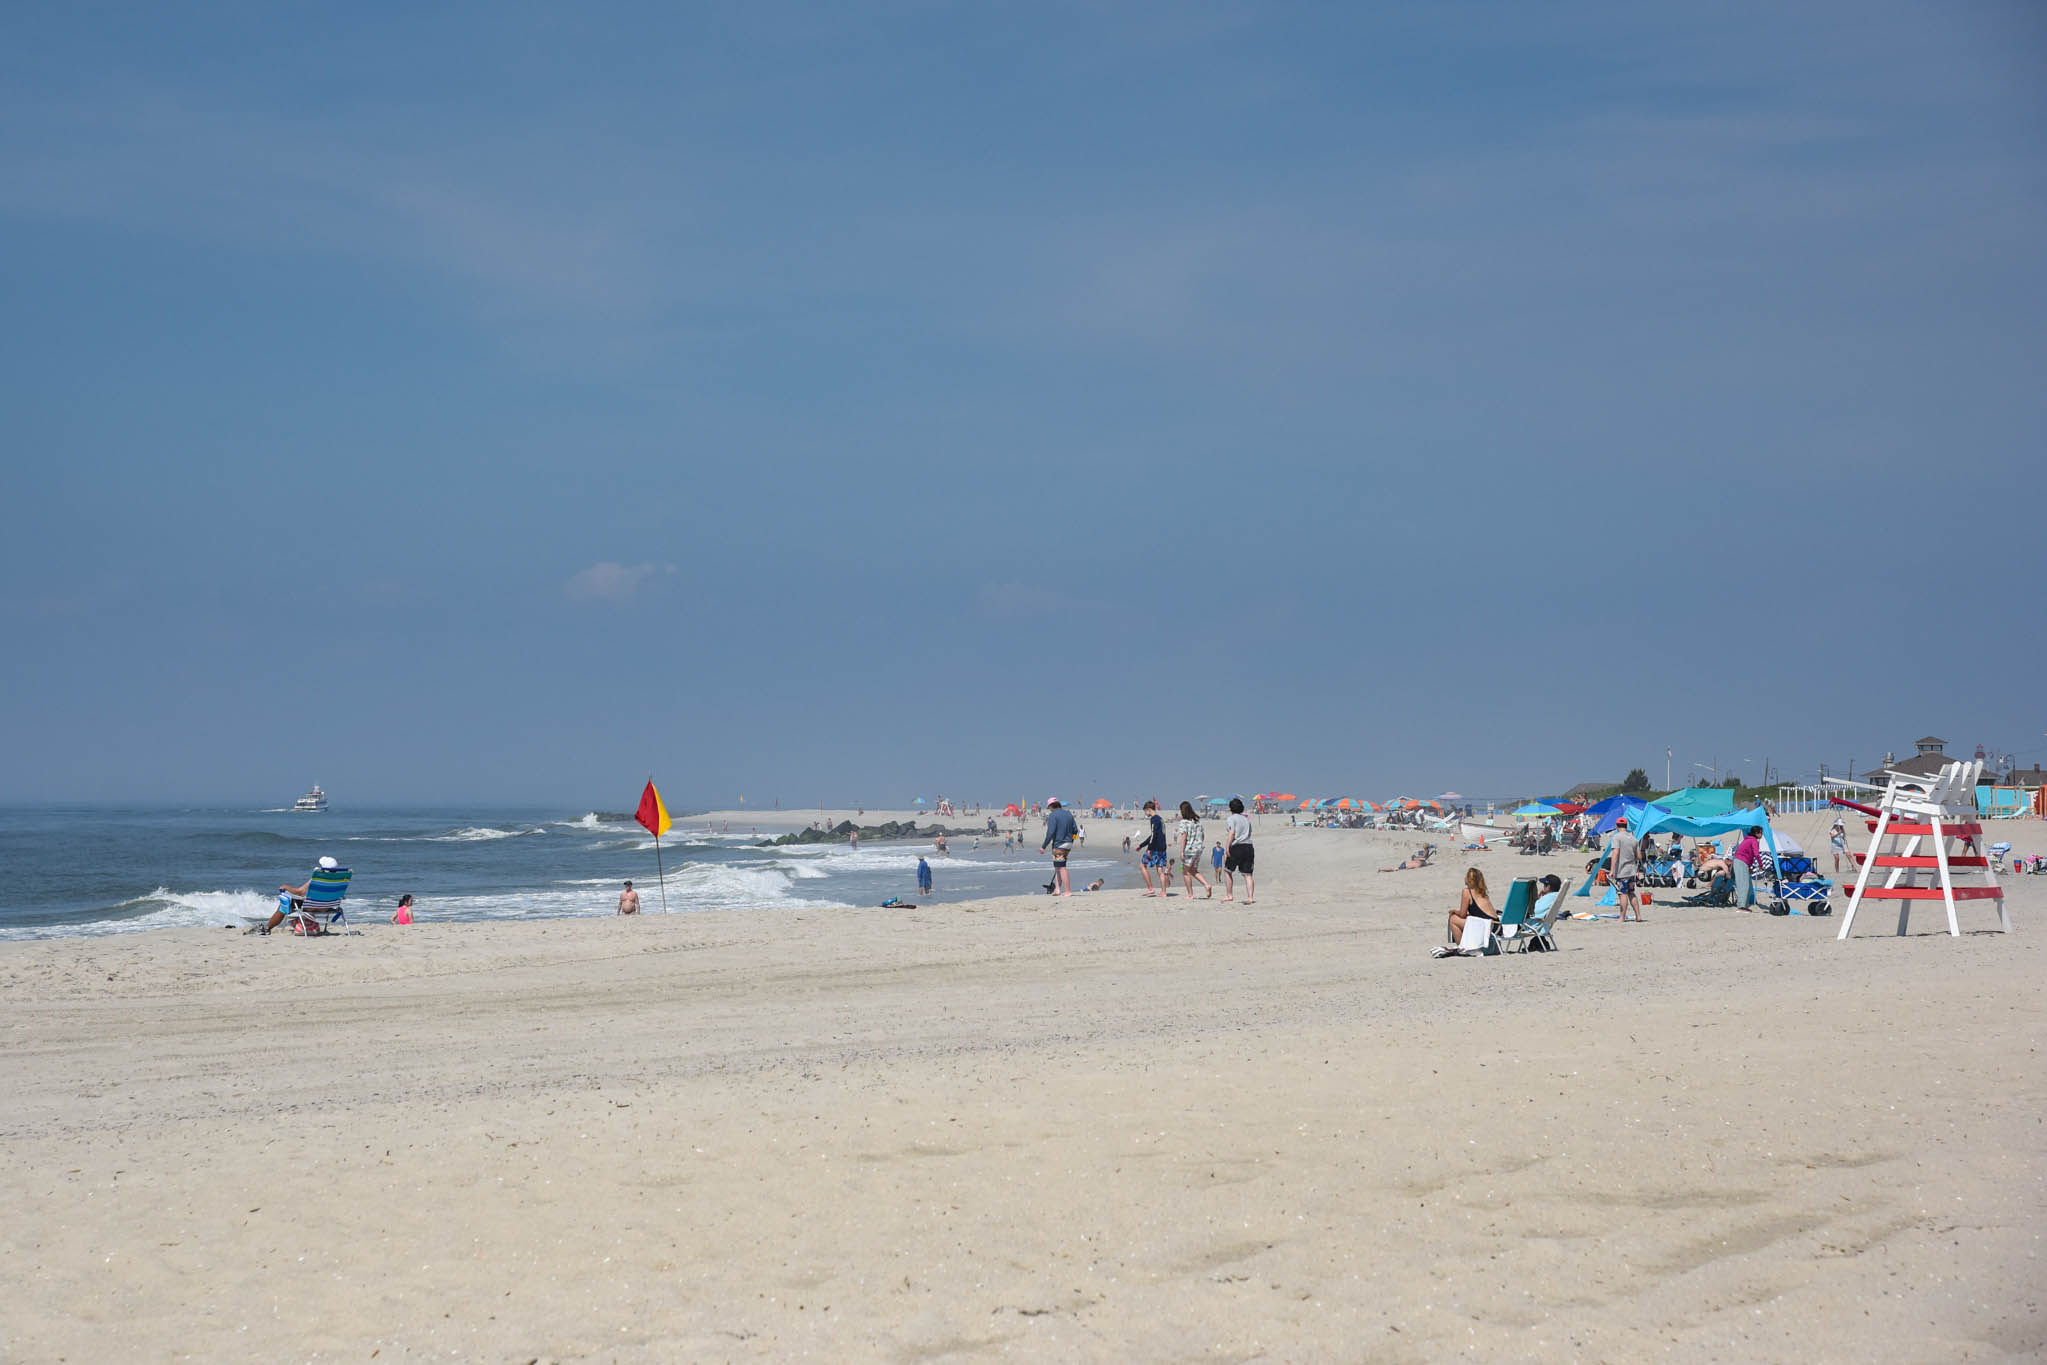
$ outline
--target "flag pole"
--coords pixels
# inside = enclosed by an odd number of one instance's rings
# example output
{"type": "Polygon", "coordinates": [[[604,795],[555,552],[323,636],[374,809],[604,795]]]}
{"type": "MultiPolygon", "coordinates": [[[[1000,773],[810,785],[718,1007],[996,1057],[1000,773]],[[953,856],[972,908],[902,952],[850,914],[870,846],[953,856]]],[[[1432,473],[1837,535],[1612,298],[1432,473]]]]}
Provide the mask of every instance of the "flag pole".
{"type": "MultiPolygon", "coordinates": [[[[665,874],[662,870],[662,864],[660,846],[659,820],[657,819],[657,827],[654,833],[657,858],[657,882],[660,886],[661,890],[663,910],[664,915],[668,913],[665,895],[665,874]]],[[[649,786],[652,787],[651,773],[648,779],[649,786]]]]}

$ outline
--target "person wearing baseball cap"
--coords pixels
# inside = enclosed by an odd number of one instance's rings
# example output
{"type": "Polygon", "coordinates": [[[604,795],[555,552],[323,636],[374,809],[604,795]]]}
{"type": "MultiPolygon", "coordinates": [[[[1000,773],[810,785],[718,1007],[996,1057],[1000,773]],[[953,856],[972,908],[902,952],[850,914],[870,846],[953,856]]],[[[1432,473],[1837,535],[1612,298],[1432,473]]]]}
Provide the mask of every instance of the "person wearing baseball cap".
{"type": "MultiPolygon", "coordinates": [[[[308,882],[297,886],[281,885],[279,889],[279,905],[266,924],[261,927],[261,933],[267,935],[283,921],[289,911],[303,906],[312,878],[308,877],[308,882]]],[[[317,872],[334,872],[339,870],[339,865],[335,857],[322,855],[317,861],[317,872]]]]}
{"type": "Polygon", "coordinates": [[[1638,844],[1626,815],[1617,818],[1610,851],[1609,874],[1619,904],[1622,922],[1641,922],[1640,905],[1635,888],[1640,874],[1638,844]]]}
{"type": "Polygon", "coordinates": [[[1049,848],[1052,854],[1054,874],[1052,895],[1071,897],[1068,857],[1079,834],[1077,822],[1071,812],[1064,808],[1058,797],[1054,796],[1047,799],[1045,836],[1041,844],[1041,853],[1049,848]]]}

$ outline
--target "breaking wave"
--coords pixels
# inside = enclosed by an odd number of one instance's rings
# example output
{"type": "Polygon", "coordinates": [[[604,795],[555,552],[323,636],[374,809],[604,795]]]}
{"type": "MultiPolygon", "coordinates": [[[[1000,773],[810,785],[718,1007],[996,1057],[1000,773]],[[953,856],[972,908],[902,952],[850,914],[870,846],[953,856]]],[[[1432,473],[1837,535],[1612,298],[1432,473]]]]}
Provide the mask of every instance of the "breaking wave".
{"type": "Polygon", "coordinates": [[[178,893],[160,885],[150,893],[89,911],[76,912],[60,923],[0,928],[0,939],[19,940],[120,934],[170,928],[241,926],[244,920],[267,917],[276,906],[276,895],[250,890],[218,890],[178,893]]]}

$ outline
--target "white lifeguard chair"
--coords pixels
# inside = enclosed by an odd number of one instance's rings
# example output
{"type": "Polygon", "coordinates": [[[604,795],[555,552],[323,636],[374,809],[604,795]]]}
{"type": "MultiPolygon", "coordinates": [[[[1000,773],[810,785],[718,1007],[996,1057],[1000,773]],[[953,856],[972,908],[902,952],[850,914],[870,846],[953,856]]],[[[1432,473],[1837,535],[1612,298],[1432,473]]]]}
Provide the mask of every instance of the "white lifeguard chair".
{"type": "Polygon", "coordinates": [[[1934,900],[1945,904],[1950,935],[1960,936],[1957,901],[1994,899],[2003,932],[2013,929],[2003,894],[1981,844],[1982,831],[1974,793],[1984,763],[1978,760],[1949,762],[1931,779],[1892,772],[1876,817],[1867,822],[1872,834],[1868,852],[1853,855],[1861,866],[1837,938],[1849,938],[1860,903],[1866,900],[1897,900],[1900,905],[1897,934],[1906,934],[1912,902],[1934,900]],[[1955,870],[1979,871],[1983,884],[1955,886],[1955,870]],[[1877,868],[1887,870],[1881,886],[1869,885],[1877,868]]]}

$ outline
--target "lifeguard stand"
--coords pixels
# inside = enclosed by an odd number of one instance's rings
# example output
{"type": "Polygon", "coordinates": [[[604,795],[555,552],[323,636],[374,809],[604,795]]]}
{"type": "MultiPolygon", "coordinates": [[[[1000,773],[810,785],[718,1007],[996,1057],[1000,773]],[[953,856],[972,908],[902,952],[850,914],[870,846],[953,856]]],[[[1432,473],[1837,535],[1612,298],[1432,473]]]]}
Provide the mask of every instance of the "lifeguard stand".
{"type": "Polygon", "coordinates": [[[1861,867],[1837,938],[1849,938],[1857,911],[1864,900],[1897,900],[1900,905],[1897,934],[1906,934],[1912,902],[1936,900],[1945,904],[1950,935],[1960,936],[1956,902],[1966,900],[1995,900],[2002,931],[2012,931],[2004,896],[1980,844],[1982,833],[1974,790],[1983,766],[1981,761],[1947,762],[1933,779],[1892,773],[1875,818],[1867,822],[1872,834],[1868,852],[1854,855],[1861,867]],[[1980,872],[1983,885],[1955,886],[1955,870],[1980,872]],[[1869,885],[1877,868],[1887,870],[1881,886],[1869,885]]]}

